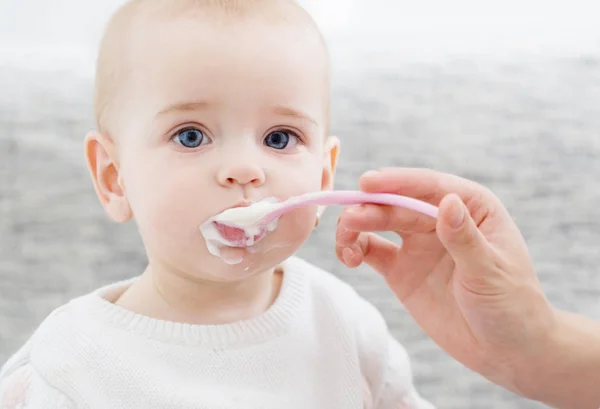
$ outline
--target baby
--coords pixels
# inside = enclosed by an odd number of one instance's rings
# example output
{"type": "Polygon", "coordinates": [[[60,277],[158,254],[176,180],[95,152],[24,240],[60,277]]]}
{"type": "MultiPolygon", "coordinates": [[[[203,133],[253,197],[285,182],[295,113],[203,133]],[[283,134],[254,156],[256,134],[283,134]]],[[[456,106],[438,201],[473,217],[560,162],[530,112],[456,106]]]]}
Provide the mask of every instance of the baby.
{"type": "Polygon", "coordinates": [[[415,391],[407,352],[389,333],[380,313],[338,278],[294,256],[318,222],[318,208],[304,207],[282,216],[274,229],[259,241],[246,247],[223,248],[219,255],[210,252],[200,228],[205,221],[227,209],[271,198],[279,199],[332,188],[340,141],[328,134],[329,86],[329,58],[322,37],[309,15],[292,0],[133,0],[121,8],[111,19],[101,44],[96,75],[96,111],[98,130],[87,134],[84,151],[97,195],[107,214],[116,222],[136,221],[149,260],[144,273],[128,281],[115,283],[76,299],[52,312],[25,345],[3,366],[0,376],[0,405],[1,409],[132,408],[298,408],[349,409],[353,408],[410,409],[433,407],[415,391]]]}

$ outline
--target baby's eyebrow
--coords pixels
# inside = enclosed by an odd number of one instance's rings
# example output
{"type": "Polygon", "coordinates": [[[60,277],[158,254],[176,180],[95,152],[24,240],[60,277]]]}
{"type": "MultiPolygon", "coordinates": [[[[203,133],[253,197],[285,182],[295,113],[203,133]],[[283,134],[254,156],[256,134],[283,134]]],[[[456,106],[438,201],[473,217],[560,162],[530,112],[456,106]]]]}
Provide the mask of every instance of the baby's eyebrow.
{"type": "MultiPolygon", "coordinates": [[[[196,111],[205,110],[212,106],[213,104],[207,101],[196,101],[192,102],[188,102],[176,103],[165,108],[158,112],[156,116],[162,116],[169,113],[181,111],[196,111]]],[[[275,114],[294,118],[309,122],[318,127],[317,121],[309,115],[288,106],[277,106],[272,110],[275,114]]]]}
{"type": "Polygon", "coordinates": [[[310,122],[316,126],[318,126],[317,121],[307,114],[289,107],[285,106],[278,106],[273,109],[274,113],[279,115],[291,117],[302,120],[310,122]]]}
{"type": "Polygon", "coordinates": [[[156,116],[161,116],[172,112],[183,111],[195,111],[204,110],[208,108],[212,105],[209,101],[197,101],[195,102],[186,102],[173,104],[158,112],[156,116]]]}

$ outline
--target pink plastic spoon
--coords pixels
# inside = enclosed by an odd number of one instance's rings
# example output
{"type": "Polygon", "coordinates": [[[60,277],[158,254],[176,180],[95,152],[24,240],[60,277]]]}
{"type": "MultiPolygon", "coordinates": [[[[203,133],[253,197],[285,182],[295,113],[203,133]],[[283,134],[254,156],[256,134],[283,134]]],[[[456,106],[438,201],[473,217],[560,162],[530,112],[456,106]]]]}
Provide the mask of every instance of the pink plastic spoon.
{"type": "Polygon", "coordinates": [[[438,208],[428,203],[409,197],[386,193],[367,193],[360,191],[319,191],[296,196],[278,203],[257,203],[248,207],[242,207],[230,209],[215,217],[215,221],[221,224],[241,229],[246,229],[251,226],[256,227],[265,226],[274,221],[285,213],[302,206],[315,205],[327,206],[340,205],[375,204],[402,207],[419,212],[434,218],[438,217],[438,208]]]}
{"type": "Polygon", "coordinates": [[[259,224],[265,224],[298,207],[312,205],[321,205],[325,206],[340,205],[373,204],[402,207],[419,212],[434,218],[438,217],[438,208],[428,203],[409,197],[399,195],[383,193],[367,193],[360,191],[318,191],[320,192],[310,193],[290,198],[274,205],[278,206],[259,220],[259,224]]]}

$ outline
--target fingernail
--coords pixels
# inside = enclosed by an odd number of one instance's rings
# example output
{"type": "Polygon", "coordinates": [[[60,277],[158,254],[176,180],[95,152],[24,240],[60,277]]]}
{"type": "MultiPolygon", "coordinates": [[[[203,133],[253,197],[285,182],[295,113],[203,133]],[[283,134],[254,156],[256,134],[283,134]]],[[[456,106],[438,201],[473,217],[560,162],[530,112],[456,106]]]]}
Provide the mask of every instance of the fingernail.
{"type": "Polygon", "coordinates": [[[448,222],[451,228],[456,229],[462,226],[465,219],[465,207],[458,198],[455,202],[453,211],[449,218],[448,222]]]}
{"type": "Polygon", "coordinates": [[[369,178],[370,177],[374,177],[380,174],[379,173],[377,170],[371,170],[366,172],[363,175],[363,177],[369,178]]]}
{"type": "Polygon", "coordinates": [[[346,264],[349,264],[352,260],[354,257],[354,251],[349,247],[347,247],[343,249],[342,254],[343,259],[346,264]]]}

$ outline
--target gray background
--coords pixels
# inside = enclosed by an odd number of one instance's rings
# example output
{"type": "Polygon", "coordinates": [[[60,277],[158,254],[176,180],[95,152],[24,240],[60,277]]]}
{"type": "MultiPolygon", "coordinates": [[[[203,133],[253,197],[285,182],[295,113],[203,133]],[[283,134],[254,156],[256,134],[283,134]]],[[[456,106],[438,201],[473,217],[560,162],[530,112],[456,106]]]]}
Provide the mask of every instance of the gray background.
{"type": "MultiPolygon", "coordinates": [[[[600,207],[600,34],[585,20],[592,9],[568,16],[558,9],[542,18],[532,5],[529,15],[506,15],[501,20],[480,10],[480,15],[455,14],[435,21],[462,21],[463,25],[431,32],[426,28],[435,26],[422,9],[420,21],[398,14],[413,26],[395,29],[384,18],[384,2],[372,2],[375,11],[357,0],[343,18],[334,19],[333,7],[312,8],[330,39],[334,56],[333,127],[344,143],[336,186],[356,189],[357,177],[366,170],[382,166],[425,166],[459,174],[488,185],[504,200],[527,239],[544,288],[556,306],[600,318],[600,279],[597,268],[600,258],[600,207]],[[366,25],[357,16],[379,10],[379,24],[366,25]]],[[[112,281],[139,274],[145,263],[134,225],[119,226],[108,221],[96,199],[83,163],[82,144],[84,134],[92,125],[90,68],[94,50],[87,41],[96,40],[97,30],[81,41],[86,21],[58,26],[54,37],[41,35],[55,26],[49,26],[34,35],[16,22],[30,0],[19,3],[0,2],[0,15],[16,17],[0,33],[0,363],[4,362],[51,310],[71,298],[112,281]]],[[[384,313],[396,337],[404,343],[413,358],[416,380],[422,393],[440,408],[544,408],[506,392],[475,375],[445,355],[414,324],[379,278],[368,269],[346,270],[333,256],[334,228],[339,209],[331,208],[300,254],[345,279],[384,313]]],[[[85,13],[71,1],[71,13],[85,13]]],[[[69,0],[55,3],[67,8],[69,0]]]]}

